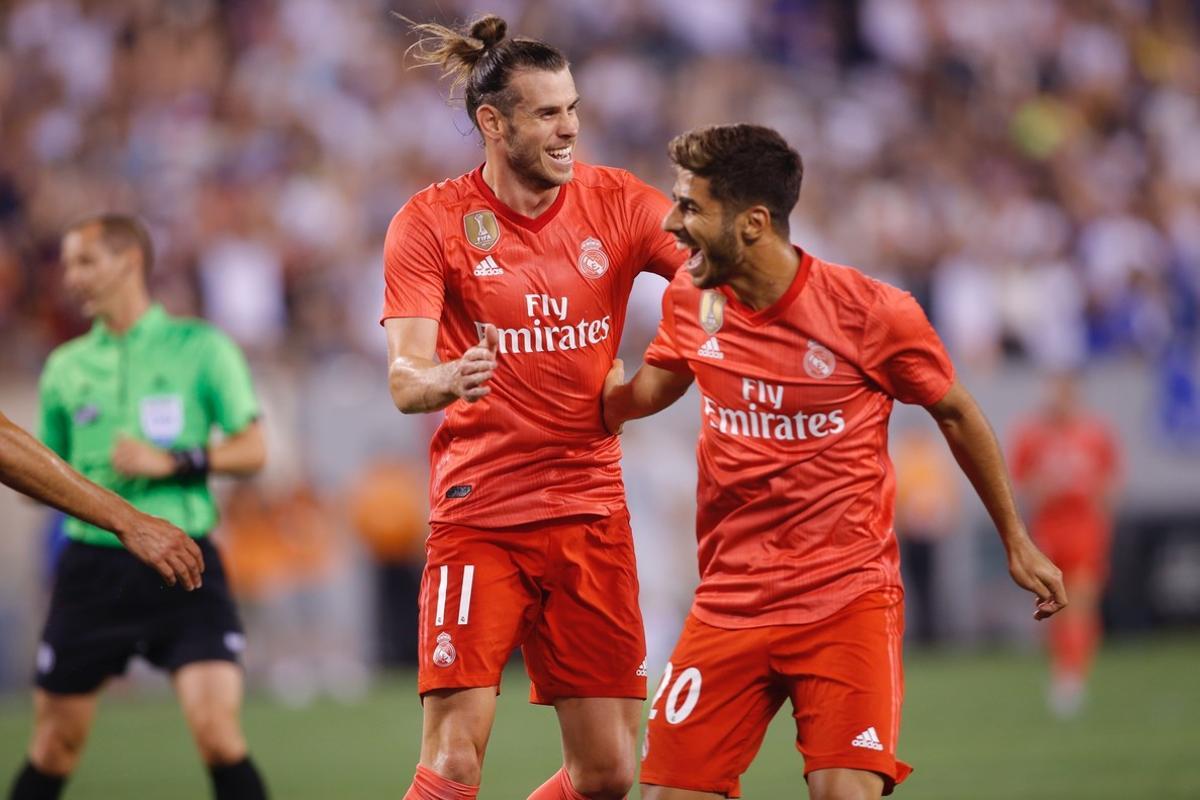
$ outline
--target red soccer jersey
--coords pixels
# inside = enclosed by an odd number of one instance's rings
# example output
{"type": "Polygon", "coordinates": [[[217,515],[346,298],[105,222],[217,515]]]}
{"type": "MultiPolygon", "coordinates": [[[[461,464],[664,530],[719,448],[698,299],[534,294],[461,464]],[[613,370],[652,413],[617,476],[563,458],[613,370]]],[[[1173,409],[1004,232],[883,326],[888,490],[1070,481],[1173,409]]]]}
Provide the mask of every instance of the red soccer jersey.
{"type": "Polygon", "coordinates": [[[1115,480],[1118,467],[1117,449],[1106,424],[1099,419],[1080,417],[1067,421],[1055,421],[1039,416],[1028,419],[1018,427],[1012,455],[1013,478],[1020,484],[1037,484],[1032,488],[1040,494],[1039,502],[1032,511],[1032,532],[1040,542],[1065,541],[1079,538],[1107,543],[1110,533],[1110,515],[1107,509],[1107,494],[1115,480]]]}
{"type": "Polygon", "coordinates": [[[686,271],[680,271],[664,295],[662,324],[645,362],[665,369],[695,374],[701,396],[701,431],[698,444],[697,532],[701,580],[692,610],[703,622],[720,627],[745,627],[816,622],[871,590],[900,584],[898,549],[893,533],[894,477],[887,450],[887,426],[894,399],[925,406],[941,400],[954,381],[953,368],[940,341],[912,296],[847,268],[803,254],[793,284],[772,307],[755,312],[741,304],[729,289],[698,291],[686,271]]]}
{"type": "Polygon", "coordinates": [[[535,219],[522,216],[499,201],[482,178],[482,167],[461,177],[436,184],[414,196],[392,219],[385,245],[386,286],[383,318],[420,317],[439,320],[437,356],[450,361],[478,342],[483,324],[492,322],[500,331],[498,362],[489,395],[472,405],[458,400],[449,406],[431,444],[431,520],[492,528],[581,514],[608,515],[625,507],[618,439],[603,430],[597,399],[619,345],[630,290],[637,273],[645,269],[671,278],[684,257],[659,225],[670,205],[664,196],[625,171],[576,163],[573,179],[561,189],[553,205],[535,219]]]}

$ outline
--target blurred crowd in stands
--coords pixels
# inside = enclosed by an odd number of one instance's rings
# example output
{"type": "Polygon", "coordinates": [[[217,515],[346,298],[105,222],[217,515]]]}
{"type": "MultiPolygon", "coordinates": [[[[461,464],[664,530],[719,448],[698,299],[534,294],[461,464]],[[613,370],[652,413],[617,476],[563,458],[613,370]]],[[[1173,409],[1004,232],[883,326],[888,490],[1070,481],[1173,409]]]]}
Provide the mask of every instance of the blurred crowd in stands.
{"type": "Polygon", "coordinates": [[[581,158],[626,167],[663,189],[671,185],[664,144],[676,132],[705,122],[754,120],[778,127],[806,157],[808,176],[793,226],[795,239],[825,258],[853,264],[911,290],[923,301],[957,359],[978,365],[1009,356],[1056,367],[1127,352],[1186,362],[1196,348],[1200,263],[1200,6],[1192,0],[532,0],[275,0],[16,0],[0,10],[0,336],[6,340],[0,367],[36,370],[48,349],[81,327],[61,297],[55,268],[57,236],[69,219],[102,208],[134,209],[151,222],[160,250],[156,288],[169,307],[210,317],[258,356],[304,361],[345,350],[378,355],[379,253],[388,219],[413,191],[476,166],[482,154],[464,111],[450,108],[435,70],[411,69],[406,18],[452,22],[488,9],[509,18],[512,31],[548,39],[570,55],[584,104],[581,158]]]}

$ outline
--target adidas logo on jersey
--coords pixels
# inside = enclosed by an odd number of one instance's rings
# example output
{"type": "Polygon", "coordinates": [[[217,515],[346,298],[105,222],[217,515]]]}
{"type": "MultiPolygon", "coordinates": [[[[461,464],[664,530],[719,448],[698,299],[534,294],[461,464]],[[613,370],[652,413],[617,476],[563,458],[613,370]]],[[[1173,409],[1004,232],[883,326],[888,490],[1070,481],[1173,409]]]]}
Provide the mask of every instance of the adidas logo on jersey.
{"type": "Polygon", "coordinates": [[[723,359],[724,355],[720,348],[717,338],[713,336],[706,341],[697,351],[700,356],[717,359],[723,359]]]}
{"type": "Polygon", "coordinates": [[[473,273],[474,277],[482,277],[495,276],[504,274],[503,270],[496,262],[492,256],[487,256],[474,266],[473,273]]]}
{"type": "Polygon", "coordinates": [[[872,726],[861,733],[852,740],[852,746],[855,747],[882,751],[884,748],[876,732],[876,729],[872,726]]]}

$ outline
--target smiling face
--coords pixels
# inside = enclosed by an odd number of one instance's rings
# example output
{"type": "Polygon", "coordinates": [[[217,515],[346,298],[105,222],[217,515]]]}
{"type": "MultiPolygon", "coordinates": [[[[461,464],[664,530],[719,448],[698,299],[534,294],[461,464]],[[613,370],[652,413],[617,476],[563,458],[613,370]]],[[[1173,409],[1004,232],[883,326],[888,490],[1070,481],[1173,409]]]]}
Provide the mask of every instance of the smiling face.
{"type": "Polygon", "coordinates": [[[577,111],[579,99],[569,68],[556,71],[523,70],[514,76],[509,86],[519,98],[509,114],[503,118],[503,138],[497,144],[501,156],[523,183],[537,189],[549,189],[566,184],[572,179],[574,148],[579,131],[577,111]]]}
{"type": "Polygon", "coordinates": [[[688,248],[692,254],[686,265],[696,288],[709,289],[727,283],[735,276],[743,260],[744,248],[735,230],[736,215],[727,212],[724,206],[711,195],[707,179],[681,168],[678,172],[673,191],[674,204],[663,222],[663,229],[674,235],[680,247],[688,248]]]}
{"type": "Polygon", "coordinates": [[[106,315],[136,281],[140,280],[140,261],[135,247],[129,247],[121,251],[114,251],[105,239],[102,226],[98,223],[91,223],[69,231],[63,238],[61,255],[64,272],[64,285],[68,293],[80,306],[82,313],[89,318],[106,315]]]}

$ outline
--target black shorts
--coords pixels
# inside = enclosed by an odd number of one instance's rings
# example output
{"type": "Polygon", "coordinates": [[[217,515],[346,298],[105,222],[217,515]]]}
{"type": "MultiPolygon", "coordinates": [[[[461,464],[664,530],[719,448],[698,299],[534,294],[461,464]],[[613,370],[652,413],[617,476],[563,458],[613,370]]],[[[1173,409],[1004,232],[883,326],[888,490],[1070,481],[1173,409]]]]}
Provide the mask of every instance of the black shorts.
{"type": "Polygon", "coordinates": [[[173,672],[188,663],[210,660],[238,662],[245,643],[242,626],[231,596],[219,554],[208,538],[197,540],[205,561],[202,587],[192,592],[164,585],[157,573],[124,550],[70,542],[60,557],[50,608],[36,660],[36,685],[46,691],[63,694],[91,693],[109,677],[123,673],[131,656],[139,655],[157,667],[173,672]]]}

